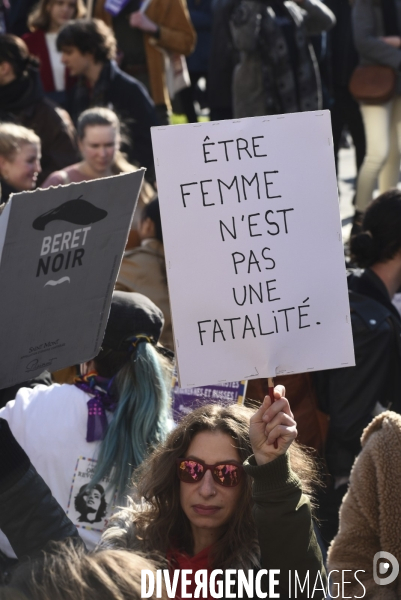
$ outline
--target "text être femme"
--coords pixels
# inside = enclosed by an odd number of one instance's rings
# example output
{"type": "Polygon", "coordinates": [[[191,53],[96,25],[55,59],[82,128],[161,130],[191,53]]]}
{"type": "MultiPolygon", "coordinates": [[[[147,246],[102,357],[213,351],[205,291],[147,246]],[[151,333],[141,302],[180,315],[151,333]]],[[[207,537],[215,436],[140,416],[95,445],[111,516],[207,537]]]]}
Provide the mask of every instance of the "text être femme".
{"type": "MultiPolygon", "coordinates": [[[[250,140],[240,137],[228,140],[212,141],[207,135],[202,145],[203,163],[239,161],[246,157],[255,160],[255,172],[251,175],[235,174],[229,182],[219,178],[187,182],[180,184],[181,197],[183,208],[188,210],[196,203],[211,211],[216,204],[231,206],[233,202],[243,203],[248,201],[251,194],[261,201],[267,201],[269,208],[264,207],[255,212],[245,214],[248,207],[244,206],[244,214],[229,215],[225,220],[218,219],[214,230],[222,244],[228,239],[241,241],[265,236],[267,244],[274,236],[290,235],[294,207],[271,209],[272,203],[282,198],[277,187],[279,170],[258,171],[257,161],[268,156],[262,150],[264,136],[252,136],[250,140]]],[[[266,246],[256,251],[251,248],[246,252],[235,251],[230,253],[232,269],[239,279],[247,274],[261,274],[261,280],[255,285],[241,283],[229,291],[234,305],[243,307],[267,303],[276,303],[273,310],[219,319],[206,319],[197,321],[200,344],[219,341],[224,342],[228,339],[244,339],[248,336],[268,336],[295,329],[303,329],[312,326],[308,321],[309,297],[301,300],[297,305],[282,307],[277,281],[274,277],[277,259],[272,258],[270,246],[266,246]],[[262,278],[265,270],[270,272],[262,278]]]]}

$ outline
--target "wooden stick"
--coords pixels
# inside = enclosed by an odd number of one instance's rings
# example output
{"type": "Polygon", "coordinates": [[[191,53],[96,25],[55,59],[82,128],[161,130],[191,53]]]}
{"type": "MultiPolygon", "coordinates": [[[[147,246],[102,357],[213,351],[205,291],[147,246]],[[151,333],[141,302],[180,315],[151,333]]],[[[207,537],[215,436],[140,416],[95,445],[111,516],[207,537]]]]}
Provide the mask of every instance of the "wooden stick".
{"type": "Polygon", "coordinates": [[[147,9],[149,6],[152,0],[144,0],[144,1],[140,7],[139,12],[143,14],[144,14],[147,9]]]}
{"type": "MultiPolygon", "coordinates": [[[[268,388],[269,396],[272,402],[276,401],[275,400],[274,395],[274,378],[268,378],[268,388]]],[[[274,448],[277,449],[278,447],[278,442],[276,439],[274,442],[274,448]]]]}
{"type": "Polygon", "coordinates": [[[88,0],[87,5],[87,13],[86,18],[87,20],[91,20],[93,18],[94,0],[88,0]]]}

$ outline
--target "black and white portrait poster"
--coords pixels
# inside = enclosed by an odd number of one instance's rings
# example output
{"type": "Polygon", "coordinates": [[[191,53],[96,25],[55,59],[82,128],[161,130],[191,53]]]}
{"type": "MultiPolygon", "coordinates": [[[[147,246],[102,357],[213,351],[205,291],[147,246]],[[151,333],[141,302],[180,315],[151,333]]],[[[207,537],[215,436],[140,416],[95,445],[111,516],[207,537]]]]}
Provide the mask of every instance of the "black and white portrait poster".
{"type": "Polygon", "coordinates": [[[79,457],[73,477],[68,505],[66,513],[70,519],[78,529],[85,529],[99,532],[103,532],[107,525],[111,515],[115,509],[115,493],[108,489],[110,480],[109,477],[103,479],[91,488],[87,487],[93,476],[97,462],[95,459],[79,457]]]}

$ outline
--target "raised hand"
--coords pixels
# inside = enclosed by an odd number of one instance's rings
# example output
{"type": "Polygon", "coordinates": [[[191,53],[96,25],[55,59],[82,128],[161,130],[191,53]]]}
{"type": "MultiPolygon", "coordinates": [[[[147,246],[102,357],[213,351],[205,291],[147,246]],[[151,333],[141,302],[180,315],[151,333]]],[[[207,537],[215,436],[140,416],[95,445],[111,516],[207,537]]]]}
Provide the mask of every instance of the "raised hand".
{"type": "Polygon", "coordinates": [[[285,453],[293,441],[297,436],[297,427],[288,400],[284,397],[285,393],[285,389],[283,385],[279,385],[274,388],[274,394],[275,400],[272,404],[270,397],[266,396],[262,404],[250,420],[250,439],[256,462],[259,465],[265,464],[285,453]],[[277,440],[277,448],[274,447],[275,440],[277,440]]]}

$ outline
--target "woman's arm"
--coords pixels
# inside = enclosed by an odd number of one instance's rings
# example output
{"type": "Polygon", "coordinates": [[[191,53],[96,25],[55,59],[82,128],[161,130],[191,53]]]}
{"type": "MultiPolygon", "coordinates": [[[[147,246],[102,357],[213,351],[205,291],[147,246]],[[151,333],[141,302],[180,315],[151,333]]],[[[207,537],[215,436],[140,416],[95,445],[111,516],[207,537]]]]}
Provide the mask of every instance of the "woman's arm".
{"type": "Polygon", "coordinates": [[[386,65],[398,70],[401,65],[401,51],[390,44],[385,42],[383,38],[378,37],[377,32],[377,21],[373,4],[371,0],[356,0],[352,13],[354,40],[356,48],[362,58],[376,64],[386,65]]]}
{"type": "Polygon", "coordinates": [[[254,454],[245,465],[246,472],[254,478],[253,491],[254,506],[253,512],[260,543],[262,568],[279,570],[280,587],[291,597],[323,599],[326,595],[322,589],[327,589],[326,577],[321,554],[314,531],[309,500],[303,493],[301,482],[291,468],[288,449],[297,434],[296,425],[288,401],[284,396],[285,390],[283,386],[275,386],[275,401],[272,405],[270,398],[266,397],[263,404],[251,419],[250,438],[254,454]],[[300,583],[295,591],[296,576],[300,583]],[[277,439],[277,448],[273,445],[277,439]]]}
{"type": "Polygon", "coordinates": [[[285,597],[311,598],[322,600],[326,596],[322,589],[327,589],[327,581],[321,553],[314,531],[309,500],[302,492],[301,482],[291,469],[289,455],[286,453],[268,464],[257,467],[252,457],[245,465],[246,472],[254,478],[253,489],[253,514],[258,534],[261,553],[261,566],[265,569],[278,569],[280,573],[278,577],[280,588],[285,597]]]}

